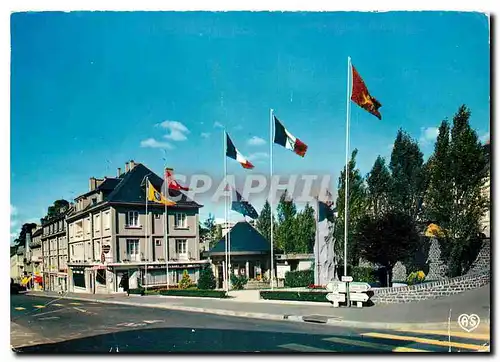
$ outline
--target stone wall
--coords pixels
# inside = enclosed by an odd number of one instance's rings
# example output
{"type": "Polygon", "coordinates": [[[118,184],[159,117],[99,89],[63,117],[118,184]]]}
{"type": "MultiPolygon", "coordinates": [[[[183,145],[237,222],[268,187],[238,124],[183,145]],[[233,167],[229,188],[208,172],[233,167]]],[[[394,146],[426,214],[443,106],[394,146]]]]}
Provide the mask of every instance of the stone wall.
{"type": "Polygon", "coordinates": [[[484,271],[481,273],[469,275],[433,282],[420,284],[411,286],[386,288],[375,289],[371,301],[376,304],[405,303],[444,297],[479,288],[490,283],[490,271],[484,271]]]}
{"type": "Polygon", "coordinates": [[[482,247],[477,257],[471,267],[467,275],[471,275],[479,273],[483,271],[490,270],[491,266],[490,249],[490,239],[485,239],[483,243],[482,247]]]}

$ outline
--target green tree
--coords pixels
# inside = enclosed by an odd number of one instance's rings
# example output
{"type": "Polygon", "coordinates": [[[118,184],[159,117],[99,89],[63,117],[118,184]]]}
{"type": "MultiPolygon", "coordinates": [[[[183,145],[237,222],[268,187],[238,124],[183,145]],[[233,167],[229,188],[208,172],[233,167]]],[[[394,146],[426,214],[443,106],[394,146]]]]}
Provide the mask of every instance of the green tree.
{"type": "MultiPolygon", "coordinates": [[[[366,193],[366,187],[360,172],[356,167],[356,158],[358,150],[354,149],[348,164],[348,200],[349,204],[348,223],[348,257],[347,264],[356,266],[359,262],[359,253],[355,236],[356,225],[365,214],[367,202],[366,193]]],[[[344,167],[339,177],[338,184],[338,190],[336,203],[337,215],[334,226],[333,234],[335,239],[335,253],[337,258],[343,265],[344,255],[344,236],[345,214],[345,178],[346,168],[344,167]]]]}
{"type": "Polygon", "coordinates": [[[61,199],[54,201],[53,205],[52,205],[48,207],[46,216],[40,219],[41,224],[43,224],[49,220],[55,217],[59,216],[68,210],[70,206],[70,204],[67,200],[61,199]]]}
{"type": "MultiPolygon", "coordinates": [[[[270,203],[266,200],[261,212],[260,213],[258,218],[256,222],[256,228],[269,242],[271,239],[271,210],[270,203]]],[[[274,218],[273,216],[273,220],[274,222],[274,218]]]]}
{"type": "Polygon", "coordinates": [[[363,216],[359,222],[356,231],[360,254],[365,260],[385,266],[387,274],[387,285],[390,286],[392,281],[392,270],[397,261],[403,260],[409,255],[414,255],[420,244],[420,237],[414,222],[408,213],[393,211],[384,214],[372,216],[368,215],[363,216]]]}
{"type": "Polygon", "coordinates": [[[297,212],[295,204],[285,189],[285,192],[281,195],[280,200],[277,206],[277,223],[276,238],[275,248],[285,253],[293,252],[295,239],[295,217],[297,212]]]}
{"type": "Polygon", "coordinates": [[[200,232],[200,240],[203,242],[208,240],[210,242],[214,240],[216,236],[216,229],[215,218],[213,214],[209,213],[209,215],[207,219],[202,223],[201,222],[199,226],[200,232]]]}
{"type": "Polygon", "coordinates": [[[32,230],[38,226],[34,223],[26,223],[22,225],[18,238],[15,241],[15,245],[20,246],[24,246],[26,242],[26,236],[27,234],[32,232],[32,230]]]}
{"type": "Polygon", "coordinates": [[[210,248],[213,248],[218,242],[218,241],[222,239],[222,226],[219,224],[217,224],[215,228],[215,237],[210,242],[210,248]]]}
{"type": "Polygon", "coordinates": [[[478,139],[477,133],[470,127],[469,120],[471,111],[463,104],[454,116],[451,130],[447,121],[442,121],[430,168],[429,186],[425,198],[426,202],[425,209],[427,218],[438,225],[443,231],[443,235],[439,237],[443,257],[447,262],[449,276],[463,275],[470,267],[481,245],[480,234],[482,230],[480,220],[487,210],[489,206],[488,196],[484,194],[482,190],[488,177],[489,165],[488,157],[478,139]]]}
{"type": "Polygon", "coordinates": [[[375,215],[386,212],[388,209],[388,200],[391,187],[391,175],[385,163],[385,159],[379,155],[375,161],[370,173],[366,176],[367,190],[367,196],[368,206],[371,212],[375,215]]]}
{"type": "Polygon", "coordinates": [[[304,209],[296,215],[295,226],[295,240],[292,246],[292,252],[299,253],[312,253],[314,248],[315,240],[316,227],[315,212],[314,208],[307,203],[304,209]]]}
{"type": "Polygon", "coordinates": [[[406,213],[415,221],[420,216],[422,202],[425,191],[425,175],[424,170],[423,155],[419,148],[418,143],[411,138],[407,133],[400,129],[395,140],[389,167],[391,171],[392,180],[392,184],[389,195],[389,204],[392,211],[406,213]]]}
{"type": "Polygon", "coordinates": [[[178,282],[179,289],[187,289],[193,285],[193,284],[190,278],[187,270],[184,270],[183,273],[181,281],[178,282]]]}
{"type": "Polygon", "coordinates": [[[212,290],[216,288],[216,280],[211,267],[210,265],[206,265],[200,272],[200,276],[198,280],[198,289],[208,290],[212,290]]]}

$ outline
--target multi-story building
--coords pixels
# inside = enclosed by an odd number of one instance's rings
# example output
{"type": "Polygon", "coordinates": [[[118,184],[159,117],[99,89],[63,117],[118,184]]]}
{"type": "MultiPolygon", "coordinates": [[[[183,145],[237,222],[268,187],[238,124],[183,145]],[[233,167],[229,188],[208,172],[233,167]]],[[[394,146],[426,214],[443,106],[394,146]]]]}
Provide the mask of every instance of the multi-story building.
{"type": "Polygon", "coordinates": [[[90,178],[89,191],[75,198],[75,212],[67,217],[69,249],[69,259],[68,264],[70,277],[69,290],[74,292],[103,293],[124,292],[127,279],[129,288],[140,286],[156,286],[176,283],[181,279],[183,271],[187,270],[192,280],[197,281],[200,267],[208,262],[199,258],[199,244],[198,211],[201,206],[179,191],[169,190],[170,195],[174,198],[180,197],[175,206],[168,206],[167,244],[165,242],[164,223],[164,205],[148,201],[148,209],[146,215],[146,202],[145,183],[146,177],[157,190],[161,189],[164,180],[142,164],[131,161],[126,163],[124,174],[119,168],[117,177],[100,179],[90,178]],[[168,255],[168,281],[166,270],[166,255],[168,255]]]}
{"type": "Polygon", "coordinates": [[[42,245],[41,250],[43,262],[43,282],[45,290],[54,291],[67,291],[68,287],[68,275],[67,266],[68,254],[65,217],[71,213],[73,209],[69,208],[54,216],[43,221],[42,228],[42,234],[40,239],[42,245]]]}
{"type": "Polygon", "coordinates": [[[10,275],[12,279],[13,279],[15,283],[20,283],[23,277],[24,273],[24,253],[25,249],[23,245],[18,247],[16,246],[11,248],[10,267],[10,275]]]}
{"type": "Polygon", "coordinates": [[[28,256],[30,259],[31,269],[32,285],[35,290],[42,290],[43,286],[43,274],[42,270],[43,266],[42,250],[41,245],[42,227],[38,226],[37,228],[32,231],[31,239],[31,243],[29,245],[30,255],[28,256]]]}

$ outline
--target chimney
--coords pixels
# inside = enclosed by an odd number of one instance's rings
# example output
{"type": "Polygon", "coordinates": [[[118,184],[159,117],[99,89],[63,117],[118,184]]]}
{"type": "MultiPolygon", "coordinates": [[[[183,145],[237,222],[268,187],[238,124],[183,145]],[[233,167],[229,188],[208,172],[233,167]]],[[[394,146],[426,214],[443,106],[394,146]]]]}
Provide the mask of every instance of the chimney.
{"type": "Polygon", "coordinates": [[[118,168],[117,171],[117,177],[120,177],[121,173],[121,168],[118,168]]]}
{"type": "Polygon", "coordinates": [[[97,183],[95,177],[90,177],[89,182],[89,191],[92,191],[96,189],[97,185],[97,183]]]}
{"type": "Polygon", "coordinates": [[[126,173],[129,172],[129,162],[126,162],[125,167],[125,171],[126,173]]]}
{"type": "Polygon", "coordinates": [[[131,170],[135,167],[135,163],[134,160],[130,160],[130,170],[131,170]]]}

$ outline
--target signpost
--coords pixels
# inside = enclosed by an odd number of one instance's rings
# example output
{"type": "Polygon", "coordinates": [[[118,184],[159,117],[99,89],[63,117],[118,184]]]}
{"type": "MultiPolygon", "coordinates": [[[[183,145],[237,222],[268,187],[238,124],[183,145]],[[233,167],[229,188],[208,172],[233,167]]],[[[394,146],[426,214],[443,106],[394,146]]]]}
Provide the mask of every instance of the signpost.
{"type": "Polygon", "coordinates": [[[338,306],[339,308],[339,302],[345,302],[345,294],[330,293],[326,295],[327,300],[333,302],[333,306],[337,308],[338,306]]]}
{"type": "Polygon", "coordinates": [[[339,302],[345,302],[347,298],[347,305],[350,306],[350,302],[356,302],[356,307],[362,307],[362,302],[367,302],[370,298],[366,293],[371,287],[368,283],[360,282],[350,282],[347,280],[352,280],[352,277],[343,277],[341,281],[334,281],[327,284],[326,289],[332,293],[327,294],[326,299],[334,303],[333,304],[334,307],[339,307],[339,302]]]}

